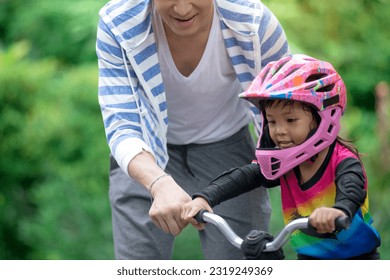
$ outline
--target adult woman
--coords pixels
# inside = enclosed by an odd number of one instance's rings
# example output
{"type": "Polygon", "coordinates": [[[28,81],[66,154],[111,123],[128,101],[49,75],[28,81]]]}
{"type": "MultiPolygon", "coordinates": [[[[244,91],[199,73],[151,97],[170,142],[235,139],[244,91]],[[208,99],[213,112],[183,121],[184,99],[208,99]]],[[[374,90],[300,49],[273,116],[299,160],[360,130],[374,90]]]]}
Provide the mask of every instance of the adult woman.
{"type": "MultiPolygon", "coordinates": [[[[180,206],[191,199],[189,195],[206,186],[208,182],[224,170],[250,162],[254,153],[254,144],[247,128],[253,117],[249,105],[237,98],[237,94],[245,89],[264,65],[288,54],[288,47],[283,30],[273,14],[258,0],[235,1],[223,0],[149,0],[121,1],[110,1],[100,12],[101,18],[98,29],[97,50],[99,62],[99,98],[108,142],[112,153],[110,179],[110,199],[112,208],[115,254],[117,259],[167,259],[171,258],[174,238],[187,224],[180,219],[180,206]],[[154,227],[151,221],[161,229],[154,227]]],[[[236,200],[234,209],[229,204],[221,205],[220,213],[232,223],[232,227],[243,233],[254,227],[267,230],[270,212],[268,196],[261,188],[257,192],[236,200]],[[249,212],[254,213],[243,223],[237,223],[235,218],[249,212]]],[[[226,244],[217,231],[211,229],[201,234],[204,256],[210,259],[240,258],[240,253],[226,244]]]]}

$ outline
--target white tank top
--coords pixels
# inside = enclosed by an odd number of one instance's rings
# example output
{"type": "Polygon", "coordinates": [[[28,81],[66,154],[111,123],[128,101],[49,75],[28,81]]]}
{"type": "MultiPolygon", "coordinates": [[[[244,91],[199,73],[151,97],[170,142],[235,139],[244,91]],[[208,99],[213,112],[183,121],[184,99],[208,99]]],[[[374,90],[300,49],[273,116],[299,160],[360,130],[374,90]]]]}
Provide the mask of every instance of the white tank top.
{"type": "Polygon", "coordinates": [[[222,33],[218,17],[215,11],[211,30],[206,48],[202,57],[195,70],[187,77],[182,75],[177,68],[170,53],[161,19],[154,10],[156,34],[158,42],[158,53],[163,81],[165,88],[168,112],[168,130],[167,137],[168,143],[180,145],[195,143],[199,144],[210,143],[224,139],[232,135],[252,120],[248,102],[237,97],[242,89],[232,66],[224,44],[222,33]]]}

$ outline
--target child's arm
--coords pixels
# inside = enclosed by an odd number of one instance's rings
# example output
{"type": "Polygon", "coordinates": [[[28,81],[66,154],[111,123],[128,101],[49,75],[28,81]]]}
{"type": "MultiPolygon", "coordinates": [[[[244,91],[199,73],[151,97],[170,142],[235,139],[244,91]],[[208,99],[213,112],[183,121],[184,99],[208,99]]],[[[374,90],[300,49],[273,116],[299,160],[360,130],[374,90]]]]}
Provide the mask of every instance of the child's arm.
{"type": "Polygon", "coordinates": [[[261,172],[258,163],[252,163],[242,167],[230,169],[230,170],[223,173],[215,179],[210,182],[209,186],[201,191],[194,194],[192,198],[200,197],[204,198],[208,202],[211,207],[215,206],[226,200],[230,199],[252,190],[261,186],[266,187],[273,187],[279,185],[279,181],[268,181],[261,172]]]}
{"type": "Polygon", "coordinates": [[[363,204],[365,200],[366,196],[365,183],[366,185],[366,178],[363,169],[362,163],[358,159],[354,158],[348,158],[340,162],[336,170],[336,196],[335,205],[332,207],[342,210],[348,216],[352,219],[357,211],[363,204]]]}
{"type": "Polygon", "coordinates": [[[232,198],[261,186],[267,185],[267,187],[277,186],[280,182],[272,182],[265,179],[261,172],[258,164],[254,163],[241,167],[232,169],[223,173],[214,180],[210,182],[209,186],[201,191],[194,194],[193,197],[194,200],[183,205],[181,213],[181,217],[184,221],[189,222],[200,230],[202,226],[197,223],[193,218],[200,210],[205,209],[211,212],[211,208],[226,200],[232,198]]]}
{"type": "Polygon", "coordinates": [[[358,159],[352,158],[347,158],[338,165],[336,171],[336,194],[335,205],[332,207],[321,207],[316,209],[309,217],[311,225],[316,228],[319,233],[330,233],[335,230],[335,226],[334,222],[337,217],[342,216],[347,216],[352,219],[356,212],[363,204],[366,197],[366,192],[364,188],[365,184],[365,178],[362,165],[358,159]]]}

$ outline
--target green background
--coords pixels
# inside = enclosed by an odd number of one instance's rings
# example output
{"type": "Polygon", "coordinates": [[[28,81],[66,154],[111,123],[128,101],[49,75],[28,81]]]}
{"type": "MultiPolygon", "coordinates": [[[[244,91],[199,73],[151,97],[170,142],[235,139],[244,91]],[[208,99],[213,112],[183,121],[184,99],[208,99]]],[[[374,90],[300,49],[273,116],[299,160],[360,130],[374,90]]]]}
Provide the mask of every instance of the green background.
{"type": "MultiPolygon", "coordinates": [[[[109,152],[106,142],[97,97],[97,64],[95,52],[96,27],[99,9],[105,4],[105,0],[38,0],[34,1],[16,0],[0,0],[0,259],[114,259],[111,229],[111,215],[108,200],[108,164],[109,152]]],[[[381,158],[384,145],[389,146],[389,129],[379,121],[376,114],[375,87],[381,81],[390,81],[390,50],[389,46],[390,6],[389,0],[349,0],[343,1],[293,0],[277,1],[264,1],[277,16],[283,25],[294,52],[300,52],[331,61],[343,77],[348,89],[348,107],[343,120],[342,136],[355,140],[360,152],[366,154],[363,158],[369,178],[370,209],[374,219],[374,224],[382,236],[381,254],[383,259],[390,259],[389,224],[390,210],[389,166],[381,158]],[[387,143],[380,143],[377,131],[387,132],[387,143]]],[[[174,259],[202,259],[196,230],[188,226],[176,240],[174,259]]],[[[273,209],[271,233],[276,234],[282,227],[279,193],[277,188],[271,191],[273,209]]],[[[287,244],[285,249],[288,260],[296,258],[287,244]]]]}

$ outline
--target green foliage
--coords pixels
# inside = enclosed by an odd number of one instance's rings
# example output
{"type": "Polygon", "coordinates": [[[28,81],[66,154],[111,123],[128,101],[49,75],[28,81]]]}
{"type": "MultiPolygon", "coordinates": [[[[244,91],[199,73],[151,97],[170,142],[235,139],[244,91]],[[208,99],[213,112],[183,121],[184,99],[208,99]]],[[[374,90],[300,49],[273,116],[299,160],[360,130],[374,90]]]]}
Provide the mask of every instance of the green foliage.
{"type": "Polygon", "coordinates": [[[108,149],[105,141],[100,112],[97,101],[97,70],[95,65],[65,69],[61,69],[54,61],[46,60],[35,62],[22,57],[28,50],[25,44],[20,44],[0,56],[2,63],[0,70],[0,115],[2,140],[0,146],[0,175],[1,179],[0,196],[0,212],[2,216],[0,227],[0,259],[101,259],[112,258],[111,227],[107,194],[107,184],[108,149]]]}
{"type": "Polygon", "coordinates": [[[176,238],[175,243],[174,250],[173,259],[178,260],[199,260],[204,259],[201,251],[201,247],[198,230],[190,225],[184,229],[180,235],[176,238]]]}
{"type": "Polygon", "coordinates": [[[390,0],[357,0],[349,1],[329,0],[325,1],[311,0],[301,0],[279,1],[265,0],[261,2],[265,2],[282,22],[288,38],[296,47],[291,48],[293,52],[302,52],[332,62],[343,78],[347,87],[351,104],[373,111],[375,103],[372,93],[375,86],[379,81],[390,81],[390,54],[388,28],[390,24],[390,0]]]}
{"type": "Polygon", "coordinates": [[[343,132],[350,139],[354,140],[357,147],[362,156],[362,160],[366,169],[368,180],[369,191],[370,211],[373,217],[374,221],[373,225],[378,229],[382,239],[382,244],[379,250],[381,254],[382,259],[390,259],[390,229],[389,225],[390,217],[390,210],[387,205],[390,203],[390,190],[389,186],[390,170],[387,166],[383,166],[380,159],[381,151],[380,145],[378,139],[375,135],[378,128],[375,114],[371,112],[360,110],[356,108],[350,108],[347,112],[343,119],[343,132]]]}
{"type": "MultiPolygon", "coordinates": [[[[0,259],[113,259],[110,212],[108,201],[108,151],[97,101],[97,67],[95,51],[95,36],[99,10],[108,0],[90,0],[86,1],[70,0],[59,1],[45,0],[28,1],[20,0],[0,0],[0,229],[0,259]]],[[[356,139],[359,150],[368,156],[363,157],[369,179],[370,197],[370,209],[376,226],[382,237],[382,259],[390,259],[389,201],[390,191],[388,187],[389,170],[387,166],[382,166],[378,159],[381,152],[376,134],[377,121],[374,112],[374,87],[381,79],[389,82],[390,64],[390,53],[388,32],[390,7],[389,0],[359,0],[339,1],[297,0],[281,1],[263,0],[282,22],[294,52],[303,52],[332,62],[345,80],[348,90],[349,105],[343,121],[343,134],[350,139],[356,139]]],[[[201,259],[200,246],[195,229],[187,228],[176,241],[174,259],[201,259]]],[[[271,233],[277,233],[282,226],[279,191],[271,191],[273,211],[271,233]]],[[[286,244],[287,259],[294,259],[295,255],[286,244]]]]}
{"type": "Polygon", "coordinates": [[[55,1],[49,0],[23,1],[25,0],[2,0],[0,11],[0,26],[2,26],[0,34],[0,39],[7,48],[12,42],[24,40],[31,42],[32,47],[29,55],[36,58],[53,57],[65,63],[78,63],[96,61],[95,48],[95,43],[99,9],[108,1],[104,0],[86,0],[82,1],[72,0],[55,1]]]}

